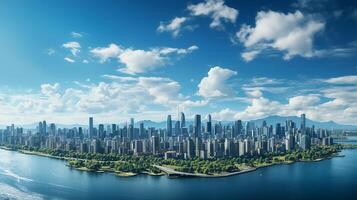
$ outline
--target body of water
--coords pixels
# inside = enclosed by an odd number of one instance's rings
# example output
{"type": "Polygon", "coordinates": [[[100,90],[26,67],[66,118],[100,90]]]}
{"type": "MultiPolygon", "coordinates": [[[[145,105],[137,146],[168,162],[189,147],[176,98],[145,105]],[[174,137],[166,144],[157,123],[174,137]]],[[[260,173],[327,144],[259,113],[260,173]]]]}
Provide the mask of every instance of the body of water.
{"type": "MultiPolygon", "coordinates": [[[[344,150],[340,153],[345,156],[319,162],[301,162],[288,165],[281,165],[263,168],[253,172],[231,177],[219,178],[188,178],[170,179],[165,176],[157,177],[142,175],[126,178],[108,174],[101,174],[82,172],[66,167],[64,161],[31,155],[27,155],[12,151],[0,150],[0,199],[73,199],[77,200],[84,199],[134,199],[163,200],[176,199],[180,200],[201,199],[220,199],[224,200],[233,199],[351,199],[357,198],[357,150],[344,150]]],[[[357,142],[357,137],[351,139],[357,142]]]]}

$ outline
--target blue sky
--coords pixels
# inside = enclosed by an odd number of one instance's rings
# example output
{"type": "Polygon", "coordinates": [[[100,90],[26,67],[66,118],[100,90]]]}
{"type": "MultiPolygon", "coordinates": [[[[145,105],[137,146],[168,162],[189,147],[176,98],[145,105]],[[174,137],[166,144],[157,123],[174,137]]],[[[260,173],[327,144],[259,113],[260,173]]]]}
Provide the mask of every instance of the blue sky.
{"type": "Polygon", "coordinates": [[[177,110],[185,111],[189,118],[196,113],[206,114],[211,113],[216,120],[254,119],[272,115],[297,115],[307,113],[308,118],[321,121],[333,120],[344,124],[357,124],[357,57],[357,3],[352,1],[314,0],[286,1],[225,1],[221,0],[183,1],[61,1],[53,2],[12,0],[0,2],[0,75],[0,124],[18,123],[23,124],[45,119],[65,124],[86,123],[88,116],[94,116],[97,122],[123,122],[132,117],[139,119],[165,120],[167,113],[176,117],[177,110]]]}

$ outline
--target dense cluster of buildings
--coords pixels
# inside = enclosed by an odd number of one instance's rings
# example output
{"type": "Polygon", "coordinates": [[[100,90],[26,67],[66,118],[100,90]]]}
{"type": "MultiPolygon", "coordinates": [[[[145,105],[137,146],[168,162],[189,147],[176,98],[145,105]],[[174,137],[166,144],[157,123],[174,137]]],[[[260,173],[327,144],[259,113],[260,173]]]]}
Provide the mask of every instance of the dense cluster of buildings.
{"type": "Polygon", "coordinates": [[[238,156],[260,154],[271,152],[290,151],[298,149],[308,150],[311,145],[330,145],[333,143],[329,130],[306,126],[306,116],[302,113],[300,125],[288,119],[284,124],[269,125],[264,121],[259,125],[252,122],[244,122],[240,120],[224,124],[220,122],[214,123],[209,114],[208,119],[203,122],[200,115],[195,115],[193,122],[187,124],[184,113],[181,113],[179,120],[173,121],[171,115],[167,116],[166,128],[145,127],[145,123],[140,123],[136,127],[133,118],[129,123],[121,127],[116,124],[107,125],[101,124],[95,127],[93,118],[89,117],[89,123],[88,128],[81,127],[65,128],[57,128],[55,123],[48,124],[44,121],[39,123],[36,130],[28,130],[12,125],[3,130],[0,130],[0,144],[23,145],[36,148],[46,148],[80,152],[85,153],[111,153],[141,155],[149,154],[165,156],[165,158],[171,158],[175,157],[188,158],[199,157],[203,159],[228,156],[238,156]]]}

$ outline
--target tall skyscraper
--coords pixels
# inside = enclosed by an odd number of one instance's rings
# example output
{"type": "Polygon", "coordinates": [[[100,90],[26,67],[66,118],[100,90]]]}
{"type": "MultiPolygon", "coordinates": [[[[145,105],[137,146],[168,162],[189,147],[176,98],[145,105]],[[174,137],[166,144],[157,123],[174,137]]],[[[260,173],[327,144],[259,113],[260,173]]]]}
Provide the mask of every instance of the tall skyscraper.
{"type": "Polygon", "coordinates": [[[130,121],[130,126],[131,124],[133,128],[134,126],[134,118],[131,118],[130,121]]]}
{"type": "Polygon", "coordinates": [[[42,124],[42,135],[46,135],[47,133],[47,124],[45,120],[44,120],[42,124]]]}
{"type": "Polygon", "coordinates": [[[185,115],[182,111],[181,113],[181,128],[187,127],[186,126],[185,115]]]}
{"type": "Polygon", "coordinates": [[[194,124],[193,137],[201,137],[201,115],[195,115],[194,124]]]}
{"type": "Polygon", "coordinates": [[[93,121],[93,117],[89,117],[89,137],[92,138],[94,137],[94,132],[93,121]]]}
{"type": "Polygon", "coordinates": [[[243,125],[241,120],[237,120],[236,122],[235,120],[234,127],[234,137],[238,136],[239,135],[243,134],[243,125]]]}
{"type": "Polygon", "coordinates": [[[212,135],[212,125],[211,116],[209,113],[208,118],[208,120],[206,124],[206,132],[210,135],[212,135]]]}
{"type": "Polygon", "coordinates": [[[166,135],[169,137],[173,136],[172,135],[172,122],[171,115],[168,115],[167,118],[166,131],[166,135]]]}
{"type": "Polygon", "coordinates": [[[143,124],[141,121],[139,131],[139,136],[140,138],[144,138],[145,136],[144,122],[143,124]]]}
{"type": "Polygon", "coordinates": [[[304,133],[305,132],[306,126],[306,115],[305,114],[301,114],[301,129],[304,133]]]}
{"type": "Polygon", "coordinates": [[[104,139],[105,136],[104,131],[104,125],[103,124],[99,124],[98,129],[98,134],[100,139],[104,139]]]}

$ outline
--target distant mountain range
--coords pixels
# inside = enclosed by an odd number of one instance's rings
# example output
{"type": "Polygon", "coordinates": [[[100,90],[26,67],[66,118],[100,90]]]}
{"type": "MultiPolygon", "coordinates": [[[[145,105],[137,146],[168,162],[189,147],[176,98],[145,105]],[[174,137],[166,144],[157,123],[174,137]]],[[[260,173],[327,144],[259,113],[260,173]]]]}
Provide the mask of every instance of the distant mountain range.
{"type": "MultiPolygon", "coordinates": [[[[301,119],[302,118],[295,116],[270,116],[263,118],[249,121],[255,123],[255,125],[260,125],[264,122],[262,121],[266,121],[268,125],[274,125],[277,123],[281,123],[283,126],[286,120],[291,120],[298,124],[296,125],[300,127],[301,119]]],[[[357,130],[357,125],[347,125],[339,124],[333,121],[321,122],[308,119],[306,119],[306,125],[310,127],[314,124],[316,128],[337,129],[340,129],[357,130]]],[[[144,120],[140,121],[137,121],[135,124],[136,127],[138,127],[140,123],[144,123],[145,127],[149,127],[164,128],[166,127],[166,121],[157,122],[149,120],[144,120]]],[[[69,125],[63,124],[56,124],[57,127],[62,128],[83,127],[88,127],[88,125],[78,124],[73,124],[69,125]]],[[[35,129],[38,124],[39,123],[31,123],[33,124],[28,124],[22,125],[20,126],[26,129],[35,129]]],[[[228,124],[232,124],[235,122],[231,121],[221,121],[221,123],[226,125],[228,124]]],[[[186,123],[187,126],[193,124],[193,121],[188,120],[186,123]]],[[[5,125],[0,125],[0,128],[4,128],[7,126],[5,125]]],[[[120,123],[120,126],[124,126],[126,124],[124,123],[120,123]]],[[[219,121],[213,121],[215,123],[219,121]]],[[[175,122],[173,119],[173,123],[175,122]]],[[[201,124],[204,125],[204,123],[201,124]]]]}

